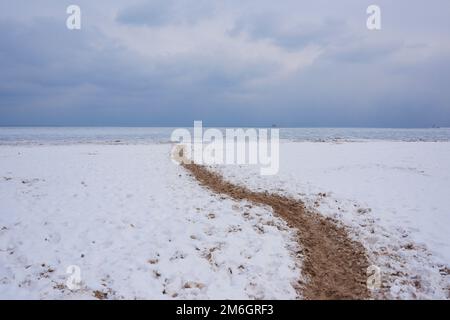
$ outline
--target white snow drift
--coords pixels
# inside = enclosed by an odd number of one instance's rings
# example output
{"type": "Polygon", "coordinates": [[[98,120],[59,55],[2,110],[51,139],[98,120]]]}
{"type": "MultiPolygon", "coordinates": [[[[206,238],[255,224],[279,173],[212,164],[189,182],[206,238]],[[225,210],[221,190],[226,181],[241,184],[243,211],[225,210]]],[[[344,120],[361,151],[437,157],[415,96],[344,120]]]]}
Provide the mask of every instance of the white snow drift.
{"type": "Polygon", "coordinates": [[[299,270],[289,248],[297,246],[291,230],[268,209],[220,198],[203,188],[180,167],[169,161],[170,144],[126,146],[88,145],[58,146],[1,146],[0,152],[0,298],[27,298],[50,299],[91,298],[97,297],[134,299],[199,298],[248,299],[295,298],[296,292],[292,285],[298,278],[299,270]],[[65,284],[71,275],[65,272],[70,265],[80,266],[82,284],[80,290],[70,291],[65,284]]]}

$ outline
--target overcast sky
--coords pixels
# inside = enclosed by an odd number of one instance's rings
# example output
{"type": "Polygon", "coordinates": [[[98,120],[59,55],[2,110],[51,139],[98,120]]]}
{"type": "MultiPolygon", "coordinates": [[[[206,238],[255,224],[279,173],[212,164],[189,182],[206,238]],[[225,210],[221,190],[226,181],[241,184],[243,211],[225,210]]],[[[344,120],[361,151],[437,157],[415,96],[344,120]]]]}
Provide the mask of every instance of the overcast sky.
{"type": "Polygon", "coordinates": [[[88,0],[49,0],[31,1],[16,0],[0,2],[0,125],[111,125],[134,126],[191,126],[194,120],[203,120],[205,126],[338,126],[411,127],[450,126],[450,0],[408,0],[384,1],[378,0],[302,1],[230,0],[224,1],[202,0],[88,0]],[[370,32],[366,27],[366,9],[371,3],[381,6],[382,30],[370,32]],[[82,7],[81,30],[67,30],[66,25],[66,7],[74,3],[82,7]]]}

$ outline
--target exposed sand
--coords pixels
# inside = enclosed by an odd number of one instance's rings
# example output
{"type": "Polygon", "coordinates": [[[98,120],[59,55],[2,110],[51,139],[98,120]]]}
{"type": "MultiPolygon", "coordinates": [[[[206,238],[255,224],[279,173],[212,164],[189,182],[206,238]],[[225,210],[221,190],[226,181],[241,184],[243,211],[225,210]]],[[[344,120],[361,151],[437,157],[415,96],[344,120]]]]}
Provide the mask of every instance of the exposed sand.
{"type": "Polygon", "coordinates": [[[185,168],[190,171],[201,184],[217,193],[226,195],[236,200],[247,200],[257,204],[271,206],[276,214],[282,218],[291,226],[298,230],[298,241],[302,249],[303,261],[303,271],[308,279],[306,283],[299,282],[297,289],[300,295],[307,299],[365,299],[370,297],[366,284],[366,271],[369,264],[364,248],[361,244],[352,240],[344,228],[334,220],[306,210],[302,202],[278,195],[265,192],[254,192],[226,181],[219,175],[210,171],[203,166],[192,164],[183,164],[185,168]]]}

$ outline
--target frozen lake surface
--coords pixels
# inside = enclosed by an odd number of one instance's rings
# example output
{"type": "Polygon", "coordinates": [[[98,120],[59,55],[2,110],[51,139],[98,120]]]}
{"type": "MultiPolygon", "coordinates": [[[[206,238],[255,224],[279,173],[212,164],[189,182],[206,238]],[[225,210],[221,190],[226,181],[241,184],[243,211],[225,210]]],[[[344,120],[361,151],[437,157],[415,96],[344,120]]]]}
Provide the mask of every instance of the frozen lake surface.
{"type": "MultiPolygon", "coordinates": [[[[170,143],[170,135],[175,128],[165,127],[158,128],[154,127],[0,127],[0,144],[82,144],[86,143],[121,144],[170,143]]],[[[450,141],[450,128],[408,129],[366,128],[280,128],[280,139],[294,141],[330,141],[378,140],[401,141],[450,141]]]]}

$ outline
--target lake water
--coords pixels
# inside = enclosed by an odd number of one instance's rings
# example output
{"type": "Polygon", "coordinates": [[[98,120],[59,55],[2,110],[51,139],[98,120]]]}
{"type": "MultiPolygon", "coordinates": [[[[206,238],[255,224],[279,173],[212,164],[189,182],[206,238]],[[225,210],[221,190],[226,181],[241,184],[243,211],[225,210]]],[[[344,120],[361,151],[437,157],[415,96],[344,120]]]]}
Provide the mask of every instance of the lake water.
{"type": "MultiPolygon", "coordinates": [[[[128,144],[157,143],[169,143],[171,134],[175,128],[143,127],[0,127],[0,144],[6,145],[25,144],[72,144],[89,143],[128,144]]],[[[280,139],[292,141],[341,141],[378,140],[405,141],[450,141],[450,128],[410,129],[366,128],[280,128],[280,139]]]]}

